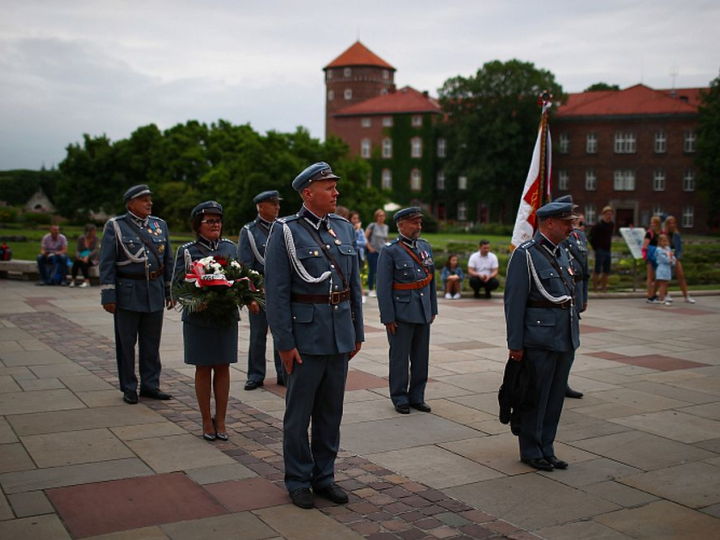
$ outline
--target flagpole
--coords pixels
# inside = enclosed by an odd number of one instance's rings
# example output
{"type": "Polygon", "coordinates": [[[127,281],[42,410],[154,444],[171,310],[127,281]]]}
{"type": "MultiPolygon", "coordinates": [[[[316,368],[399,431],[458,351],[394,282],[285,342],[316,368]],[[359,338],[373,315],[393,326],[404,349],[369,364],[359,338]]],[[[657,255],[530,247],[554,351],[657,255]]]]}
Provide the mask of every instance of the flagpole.
{"type": "Polygon", "coordinates": [[[541,119],[540,130],[542,135],[541,139],[540,166],[540,180],[539,193],[541,197],[539,206],[551,201],[551,192],[550,179],[547,173],[548,169],[547,157],[547,147],[549,130],[548,119],[548,111],[551,105],[552,95],[546,90],[539,96],[539,103],[541,106],[541,119]]]}

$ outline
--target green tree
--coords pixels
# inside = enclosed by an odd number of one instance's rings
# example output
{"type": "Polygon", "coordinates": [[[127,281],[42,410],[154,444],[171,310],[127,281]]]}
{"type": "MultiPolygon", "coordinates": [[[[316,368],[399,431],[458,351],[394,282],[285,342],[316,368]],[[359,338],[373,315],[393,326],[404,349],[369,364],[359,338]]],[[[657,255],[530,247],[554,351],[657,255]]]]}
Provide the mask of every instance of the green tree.
{"type": "Polygon", "coordinates": [[[716,229],[720,224],[720,175],[720,75],[711,82],[709,91],[702,93],[701,102],[699,113],[696,163],[699,168],[698,187],[708,207],[708,214],[713,221],[709,224],[716,229]]]}
{"type": "Polygon", "coordinates": [[[603,91],[607,91],[620,90],[619,85],[611,85],[603,82],[599,82],[593,84],[584,90],[584,92],[603,91]]]}
{"type": "Polygon", "coordinates": [[[512,60],[506,62],[494,61],[487,63],[472,77],[459,76],[447,80],[439,92],[441,104],[447,115],[447,121],[439,130],[448,142],[448,157],[444,171],[446,179],[446,199],[449,219],[454,217],[449,209],[456,208],[458,202],[465,201],[469,210],[468,219],[474,220],[473,210],[481,203],[489,206],[493,218],[506,222],[514,218],[535,142],[541,113],[537,100],[544,90],[549,91],[558,103],[563,98],[562,89],[551,72],[537,68],[531,63],[512,60]],[[459,190],[457,179],[460,175],[468,178],[468,190],[459,190]]]}

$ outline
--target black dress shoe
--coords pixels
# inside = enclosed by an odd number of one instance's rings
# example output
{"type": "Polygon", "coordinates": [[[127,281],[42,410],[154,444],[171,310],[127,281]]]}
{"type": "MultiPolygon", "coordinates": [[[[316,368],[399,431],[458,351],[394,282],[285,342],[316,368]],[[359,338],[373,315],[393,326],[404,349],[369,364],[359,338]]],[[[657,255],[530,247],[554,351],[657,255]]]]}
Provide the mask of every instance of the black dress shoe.
{"type": "Polygon", "coordinates": [[[424,402],[419,402],[421,403],[411,403],[409,406],[419,411],[428,413],[431,412],[431,407],[424,402]]]}
{"type": "Polygon", "coordinates": [[[553,471],[554,468],[551,463],[544,458],[538,458],[526,459],[524,458],[520,461],[536,469],[544,471],[553,471]]]}
{"type": "Polygon", "coordinates": [[[262,387],[264,383],[260,380],[261,381],[253,380],[248,380],[244,386],[244,390],[253,390],[259,387],[262,387]]]}
{"type": "Polygon", "coordinates": [[[140,390],[140,396],[142,397],[159,400],[168,400],[173,399],[171,395],[163,392],[158,389],[153,390],[140,390]]]}
{"type": "Polygon", "coordinates": [[[554,467],[552,468],[564,470],[568,468],[569,464],[566,462],[562,460],[557,459],[555,456],[551,456],[543,458],[554,467]]]}
{"type": "Polygon", "coordinates": [[[134,391],[127,391],[129,392],[124,392],[123,396],[123,400],[125,403],[132,404],[137,404],[138,402],[138,396],[136,392],[134,391]]]}
{"type": "Polygon", "coordinates": [[[339,504],[344,504],[348,503],[349,499],[347,494],[339,487],[335,483],[323,488],[314,488],[313,490],[316,495],[320,496],[329,500],[334,503],[339,504]]]}
{"type": "Polygon", "coordinates": [[[410,408],[408,404],[401,404],[395,406],[395,409],[398,413],[403,414],[409,414],[410,412],[410,408]]]}
{"type": "Polygon", "coordinates": [[[578,399],[582,398],[584,394],[582,392],[576,391],[567,386],[566,388],[565,397],[571,398],[578,399]]]}
{"type": "Polygon", "coordinates": [[[278,377],[276,381],[276,384],[279,386],[286,386],[286,385],[285,381],[283,377],[278,377]]]}
{"type": "Polygon", "coordinates": [[[313,495],[309,488],[300,488],[289,493],[290,497],[293,504],[301,508],[306,509],[310,509],[314,508],[314,500],[313,495]]]}

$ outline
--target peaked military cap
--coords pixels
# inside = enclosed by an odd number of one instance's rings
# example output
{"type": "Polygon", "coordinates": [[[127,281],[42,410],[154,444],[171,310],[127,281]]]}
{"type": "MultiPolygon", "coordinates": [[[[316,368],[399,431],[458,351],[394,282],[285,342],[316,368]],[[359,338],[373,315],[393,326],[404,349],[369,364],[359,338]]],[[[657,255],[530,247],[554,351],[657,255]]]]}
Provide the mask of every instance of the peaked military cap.
{"type": "Polygon", "coordinates": [[[152,193],[147,185],[141,184],[143,185],[137,185],[130,188],[125,192],[124,196],[124,200],[126,203],[135,198],[152,193]]]}
{"type": "Polygon", "coordinates": [[[218,202],[214,201],[206,201],[199,204],[192,210],[191,214],[191,218],[193,218],[198,214],[202,214],[209,213],[223,215],[223,211],[222,207],[218,202]]]}
{"type": "Polygon", "coordinates": [[[572,204],[573,208],[574,209],[578,208],[578,205],[574,203],[571,195],[565,195],[555,199],[554,202],[568,203],[568,202],[572,204]]]}
{"type": "Polygon", "coordinates": [[[414,206],[416,207],[410,207],[402,209],[395,213],[393,217],[396,223],[402,220],[407,219],[416,218],[414,217],[422,216],[421,209],[422,208],[414,206]]]}
{"type": "Polygon", "coordinates": [[[563,202],[553,201],[543,206],[536,211],[536,215],[540,220],[544,220],[550,218],[568,220],[572,220],[579,217],[573,212],[573,206],[572,202],[563,202]]]}
{"type": "Polygon", "coordinates": [[[275,199],[282,200],[279,195],[279,192],[276,190],[271,190],[269,191],[265,191],[255,196],[253,200],[254,204],[258,204],[258,203],[266,201],[275,199]]]}
{"type": "Polygon", "coordinates": [[[318,162],[308,167],[304,170],[293,180],[292,185],[293,189],[300,193],[313,181],[338,180],[341,178],[334,174],[330,166],[324,162],[318,162]]]}

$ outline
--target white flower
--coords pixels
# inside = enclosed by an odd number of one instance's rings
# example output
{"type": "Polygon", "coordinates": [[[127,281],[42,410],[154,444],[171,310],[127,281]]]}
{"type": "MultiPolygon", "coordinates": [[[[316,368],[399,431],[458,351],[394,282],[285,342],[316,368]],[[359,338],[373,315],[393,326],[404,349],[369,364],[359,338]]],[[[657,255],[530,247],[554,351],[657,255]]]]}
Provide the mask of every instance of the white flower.
{"type": "Polygon", "coordinates": [[[241,269],[242,267],[243,266],[236,261],[234,260],[230,262],[231,267],[238,269],[241,269]]]}

